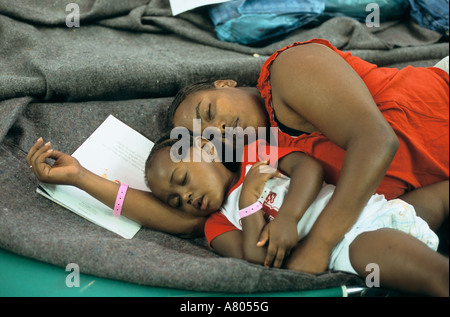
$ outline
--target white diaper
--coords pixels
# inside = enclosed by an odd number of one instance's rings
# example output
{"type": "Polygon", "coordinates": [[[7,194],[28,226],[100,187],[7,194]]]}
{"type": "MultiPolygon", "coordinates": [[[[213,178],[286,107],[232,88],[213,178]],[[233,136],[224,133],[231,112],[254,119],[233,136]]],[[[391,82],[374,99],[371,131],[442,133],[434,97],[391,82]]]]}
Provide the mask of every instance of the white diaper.
{"type": "Polygon", "coordinates": [[[436,234],[432,231],[424,220],[417,216],[413,206],[399,199],[395,199],[387,202],[382,195],[374,195],[370,200],[367,206],[365,207],[357,221],[350,231],[345,235],[343,239],[334,249],[332,253],[329,265],[329,269],[334,270],[344,271],[357,274],[350,262],[349,251],[349,247],[355,238],[362,233],[376,230],[382,228],[389,228],[402,231],[420,240],[433,250],[437,250],[439,240],[436,234]]]}

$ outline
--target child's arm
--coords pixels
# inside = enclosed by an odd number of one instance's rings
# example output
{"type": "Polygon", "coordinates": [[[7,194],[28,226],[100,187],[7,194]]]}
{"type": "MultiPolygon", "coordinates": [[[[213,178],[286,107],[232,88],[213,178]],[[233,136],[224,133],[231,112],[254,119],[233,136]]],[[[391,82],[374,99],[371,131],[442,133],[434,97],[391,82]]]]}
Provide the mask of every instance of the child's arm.
{"type": "MultiPolygon", "coordinates": [[[[266,224],[262,210],[261,210],[241,219],[242,227],[242,250],[244,259],[250,262],[257,263],[262,265],[266,256],[266,249],[264,248],[257,247],[258,238],[266,224]]],[[[243,183],[239,200],[239,209],[245,208],[255,203],[260,196],[268,179],[279,176],[280,174],[276,169],[270,166],[265,162],[258,162],[252,166],[246,175],[243,183]]]]}
{"type": "MultiPolygon", "coordinates": [[[[277,259],[273,266],[277,267],[281,266],[285,256],[298,242],[297,225],[304,213],[316,197],[322,185],[322,166],[310,157],[300,152],[292,152],[279,160],[279,169],[291,177],[290,187],[283,204],[274,220],[267,225],[262,211],[258,211],[242,219],[242,231],[234,230],[220,235],[212,241],[211,245],[215,251],[224,256],[239,258],[243,258],[250,262],[261,264],[274,262],[272,257],[271,261],[267,248],[277,251],[273,253],[277,259]],[[264,247],[269,240],[269,247],[264,247]]],[[[238,208],[243,209],[253,204],[260,196],[267,180],[278,175],[277,171],[262,161],[253,165],[245,177],[242,187],[238,208]]]]}
{"type": "MultiPolygon", "coordinates": [[[[256,246],[259,237],[266,224],[262,211],[259,210],[254,213],[241,219],[242,231],[237,229],[220,234],[211,241],[211,247],[219,254],[226,257],[230,257],[244,259],[250,262],[263,265],[266,254],[266,248],[256,246]]],[[[278,176],[279,172],[265,162],[258,162],[252,166],[246,175],[242,185],[241,193],[239,199],[239,209],[245,208],[255,203],[260,196],[268,179],[278,176]]]]}
{"type": "MultiPolygon", "coordinates": [[[[70,155],[51,149],[50,143],[43,145],[43,141],[41,137],[33,146],[30,150],[27,156],[27,163],[32,169],[39,181],[58,184],[71,185],[83,190],[112,209],[114,206],[119,186],[119,184],[103,178],[89,171],[79,164],[77,160],[70,155]],[[55,159],[55,163],[51,166],[44,161],[48,158],[55,159]]],[[[194,217],[175,209],[171,208],[153,196],[152,193],[129,188],[127,192],[122,211],[123,215],[149,228],[185,237],[197,236],[203,234],[203,227],[206,218],[194,217]]]]}
{"type": "Polygon", "coordinates": [[[290,186],[284,201],[275,219],[264,228],[257,245],[261,247],[268,243],[266,256],[264,262],[265,266],[281,267],[284,259],[298,243],[297,225],[300,220],[319,192],[323,182],[323,171],[322,167],[317,161],[303,153],[299,152],[293,152],[279,159],[279,168],[282,172],[291,177],[290,186]]]}

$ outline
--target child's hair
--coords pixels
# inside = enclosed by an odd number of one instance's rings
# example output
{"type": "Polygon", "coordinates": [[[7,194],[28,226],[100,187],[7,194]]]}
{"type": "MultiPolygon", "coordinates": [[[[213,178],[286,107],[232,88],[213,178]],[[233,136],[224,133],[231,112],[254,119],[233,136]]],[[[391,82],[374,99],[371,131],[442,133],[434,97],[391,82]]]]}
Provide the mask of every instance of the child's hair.
{"type": "MultiPolygon", "coordinates": [[[[152,162],[157,153],[163,149],[168,148],[166,147],[171,147],[175,144],[181,140],[185,140],[190,143],[185,145],[191,147],[193,144],[193,138],[190,134],[190,136],[188,140],[184,139],[175,139],[170,137],[170,133],[166,133],[168,134],[163,135],[154,145],[151,150],[145,164],[145,181],[148,187],[147,173],[150,168],[151,168],[152,162]]],[[[182,153],[177,153],[180,154],[182,153]]]]}
{"type": "MultiPolygon", "coordinates": [[[[180,155],[186,155],[186,153],[182,153],[181,149],[192,148],[194,144],[194,136],[191,134],[189,134],[189,138],[186,138],[186,134],[179,134],[177,139],[170,136],[170,132],[161,137],[158,141],[156,141],[150,152],[148,157],[145,163],[145,168],[144,172],[145,182],[148,186],[147,172],[151,168],[153,160],[157,153],[164,149],[172,146],[179,142],[184,142],[184,144],[178,144],[178,153],[174,153],[178,158],[183,159],[180,155]]],[[[235,172],[239,169],[239,164],[235,162],[221,162],[231,171],[235,172]]],[[[212,142],[216,149],[220,148],[224,151],[225,144],[221,141],[213,140],[208,141],[212,142]]]]}
{"type": "Polygon", "coordinates": [[[168,110],[168,117],[167,122],[169,130],[174,128],[174,116],[176,111],[179,106],[186,98],[188,96],[199,91],[214,89],[215,88],[214,84],[214,80],[209,80],[207,81],[203,81],[188,85],[178,91],[168,110]]]}

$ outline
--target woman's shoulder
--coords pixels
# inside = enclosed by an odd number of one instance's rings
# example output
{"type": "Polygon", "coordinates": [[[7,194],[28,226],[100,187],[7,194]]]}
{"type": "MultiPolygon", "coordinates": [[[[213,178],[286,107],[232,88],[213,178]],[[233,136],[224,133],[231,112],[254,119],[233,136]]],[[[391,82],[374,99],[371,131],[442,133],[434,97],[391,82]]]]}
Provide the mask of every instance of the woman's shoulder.
{"type": "Polygon", "coordinates": [[[309,54],[308,50],[316,51],[320,51],[326,49],[330,49],[334,51],[339,54],[346,54],[339,50],[328,41],[323,39],[319,39],[315,38],[307,41],[299,42],[295,42],[278,50],[271,55],[265,62],[262,68],[262,72],[269,70],[275,60],[277,60],[279,56],[284,55],[292,55],[290,54],[283,54],[281,53],[289,52],[295,55],[301,55],[306,54],[305,56],[309,54]]]}
{"type": "Polygon", "coordinates": [[[304,64],[308,63],[308,59],[312,59],[321,62],[326,63],[328,54],[337,54],[345,59],[349,53],[345,53],[339,50],[328,41],[323,39],[312,39],[307,41],[293,43],[278,50],[269,57],[262,66],[257,86],[263,98],[270,96],[271,84],[272,79],[271,76],[272,72],[278,69],[283,73],[289,73],[290,69],[295,65],[304,64]]]}

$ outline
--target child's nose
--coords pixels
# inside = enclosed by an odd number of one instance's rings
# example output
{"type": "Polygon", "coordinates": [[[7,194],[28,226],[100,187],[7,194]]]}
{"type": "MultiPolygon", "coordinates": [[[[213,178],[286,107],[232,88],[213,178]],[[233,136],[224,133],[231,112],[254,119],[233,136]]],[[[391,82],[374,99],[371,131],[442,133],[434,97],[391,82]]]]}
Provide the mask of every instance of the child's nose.
{"type": "Polygon", "coordinates": [[[192,193],[186,191],[186,192],[182,194],[182,197],[185,202],[189,204],[193,203],[192,202],[192,193]]]}

